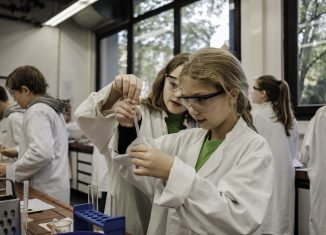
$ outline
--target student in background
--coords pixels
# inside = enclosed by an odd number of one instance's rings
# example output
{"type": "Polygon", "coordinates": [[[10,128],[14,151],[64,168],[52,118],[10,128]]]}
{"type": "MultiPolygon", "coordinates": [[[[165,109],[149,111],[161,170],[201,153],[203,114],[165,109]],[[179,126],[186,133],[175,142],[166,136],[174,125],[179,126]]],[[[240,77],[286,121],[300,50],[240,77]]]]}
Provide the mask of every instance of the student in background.
{"type": "MultiPolygon", "coordinates": [[[[264,219],[271,197],[274,172],[272,154],[266,141],[255,132],[250,112],[251,108],[248,98],[248,86],[245,75],[238,60],[228,52],[222,49],[208,48],[194,53],[185,64],[179,76],[182,93],[180,100],[188,110],[189,114],[198,122],[201,128],[194,128],[181,131],[177,133],[163,136],[155,140],[155,147],[142,144],[131,147],[129,153],[132,163],[137,166],[121,165],[120,170],[123,176],[153,198],[153,203],[158,206],[153,207],[148,233],[157,235],[164,234],[168,235],[187,234],[250,234],[257,229],[264,219]]],[[[119,147],[112,145],[113,152],[117,152],[119,147]]],[[[120,159],[118,154],[112,159],[120,159]]]]}
{"type": "Polygon", "coordinates": [[[0,115],[2,118],[0,122],[0,144],[7,146],[11,148],[15,148],[18,152],[18,146],[22,135],[23,129],[22,130],[23,117],[25,110],[21,109],[19,105],[10,101],[4,87],[0,86],[0,115]]]}
{"type": "MultiPolygon", "coordinates": [[[[125,128],[120,126],[126,133],[120,137],[135,138],[135,133],[133,117],[136,113],[136,109],[135,105],[140,103],[139,96],[141,91],[142,83],[140,79],[133,75],[120,75],[110,84],[97,93],[92,93],[90,97],[80,105],[75,114],[81,128],[85,133],[106,157],[108,163],[110,178],[110,196],[108,194],[106,210],[109,214],[109,205],[116,205],[117,213],[121,215],[126,215],[127,221],[127,232],[134,234],[144,234],[147,230],[151,207],[151,199],[125,181],[120,175],[118,170],[119,166],[112,161],[110,153],[107,148],[115,129],[118,125],[116,119],[124,123],[125,128]],[[119,106],[123,113],[119,117],[115,113],[115,107],[119,106]],[[125,97],[124,101],[118,102],[125,97]],[[137,221],[139,217],[141,220],[137,221]]],[[[144,136],[157,137],[166,134],[178,131],[194,124],[189,120],[185,109],[180,103],[175,93],[180,90],[177,84],[179,74],[183,65],[188,59],[188,54],[184,53],[176,56],[168,62],[166,66],[159,72],[152,86],[152,90],[148,97],[142,101],[137,114],[140,126],[140,131],[144,136]]]]}
{"type": "Polygon", "coordinates": [[[301,151],[299,159],[307,168],[310,181],[310,218],[309,225],[310,235],[319,235],[326,234],[326,225],[325,221],[326,215],[326,187],[325,183],[326,175],[326,159],[325,155],[326,151],[326,105],[317,110],[315,115],[310,121],[305,133],[301,151]]]}
{"type": "MultiPolygon", "coordinates": [[[[36,68],[32,66],[22,66],[15,69],[8,77],[6,84],[15,100],[21,107],[26,109],[23,121],[23,128],[24,132],[19,146],[18,159],[14,164],[16,171],[15,170],[16,179],[19,183],[25,180],[30,180],[30,186],[53,197],[66,203],[69,203],[70,197],[70,187],[68,169],[68,136],[65,121],[63,115],[64,103],[47,95],[46,92],[48,85],[42,73],[36,68]]],[[[2,152],[5,156],[14,150],[5,148],[2,152]]]]}
{"type": "Polygon", "coordinates": [[[253,117],[253,122],[258,132],[266,139],[270,146],[273,153],[275,168],[273,197],[265,221],[256,234],[277,234],[281,235],[293,234],[294,230],[294,206],[295,196],[294,185],[295,173],[292,161],[297,155],[298,131],[297,123],[294,117],[290,102],[290,94],[288,86],[286,82],[269,75],[265,75],[256,79],[253,87],[252,100],[255,105],[252,113],[253,117]]]}

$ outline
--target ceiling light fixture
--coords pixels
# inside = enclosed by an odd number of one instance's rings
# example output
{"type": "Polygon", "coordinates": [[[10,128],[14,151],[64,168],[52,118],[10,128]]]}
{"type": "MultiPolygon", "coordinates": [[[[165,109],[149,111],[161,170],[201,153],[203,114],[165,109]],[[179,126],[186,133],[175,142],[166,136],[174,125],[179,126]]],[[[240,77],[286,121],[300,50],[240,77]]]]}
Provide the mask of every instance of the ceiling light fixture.
{"type": "Polygon", "coordinates": [[[97,1],[99,0],[80,0],[75,3],[59,13],[44,23],[43,25],[55,27],[56,26],[67,19],[83,9],[97,1]]]}

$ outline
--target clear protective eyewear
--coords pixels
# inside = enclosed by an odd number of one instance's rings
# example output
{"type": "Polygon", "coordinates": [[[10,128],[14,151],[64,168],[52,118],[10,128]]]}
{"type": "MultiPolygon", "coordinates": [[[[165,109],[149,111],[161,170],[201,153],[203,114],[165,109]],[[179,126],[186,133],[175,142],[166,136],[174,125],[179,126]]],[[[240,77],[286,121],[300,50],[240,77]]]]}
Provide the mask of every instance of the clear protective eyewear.
{"type": "Polygon", "coordinates": [[[225,93],[224,89],[219,91],[214,93],[204,95],[194,96],[181,96],[179,97],[181,104],[187,108],[188,109],[191,107],[197,110],[202,110],[204,107],[205,109],[206,101],[209,99],[225,93]]]}
{"type": "Polygon", "coordinates": [[[264,89],[261,89],[255,86],[251,87],[254,89],[252,90],[262,91],[264,89]]]}
{"type": "Polygon", "coordinates": [[[179,91],[181,89],[178,83],[178,78],[169,74],[165,74],[164,76],[167,82],[168,82],[169,90],[173,91],[171,92],[179,91]]]}

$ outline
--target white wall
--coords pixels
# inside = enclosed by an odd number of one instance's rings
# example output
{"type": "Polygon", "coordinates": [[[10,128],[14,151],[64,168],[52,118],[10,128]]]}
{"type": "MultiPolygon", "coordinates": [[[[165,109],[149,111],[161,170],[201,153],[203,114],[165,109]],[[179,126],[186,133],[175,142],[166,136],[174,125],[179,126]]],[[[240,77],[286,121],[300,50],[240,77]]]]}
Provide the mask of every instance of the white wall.
{"type": "Polygon", "coordinates": [[[80,104],[95,86],[95,59],[95,36],[91,32],[81,28],[71,21],[61,24],[59,28],[45,27],[39,28],[35,28],[31,25],[18,22],[0,19],[0,76],[7,76],[15,68],[22,65],[34,65],[44,74],[49,84],[49,88],[48,92],[55,97],[65,99],[72,98],[72,106],[73,110],[80,104]]]}
{"type": "Polygon", "coordinates": [[[282,23],[281,0],[241,0],[241,51],[242,63],[250,84],[252,85],[254,78],[266,74],[272,75],[279,79],[283,79],[282,62],[282,23]]]}

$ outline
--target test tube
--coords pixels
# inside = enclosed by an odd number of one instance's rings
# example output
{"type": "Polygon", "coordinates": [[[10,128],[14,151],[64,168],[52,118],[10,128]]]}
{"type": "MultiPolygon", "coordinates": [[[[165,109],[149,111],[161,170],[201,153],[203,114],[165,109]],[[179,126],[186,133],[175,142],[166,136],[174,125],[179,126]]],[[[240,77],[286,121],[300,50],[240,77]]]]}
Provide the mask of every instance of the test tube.
{"type": "Polygon", "coordinates": [[[140,133],[140,129],[138,123],[137,116],[135,113],[134,118],[134,123],[137,135],[137,137],[142,143],[142,137],[140,133]]]}
{"type": "Polygon", "coordinates": [[[88,185],[88,203],[92,204],[93,205],[93,209],[96,211],[98,211],[98,186],[94,184],[90,184],[92,185],[88,185]]]}
{"type": "Polygon", "coordinates": [[[29,191],[29,182],[30,181],[26,180],[24,181],[23,182],[23,215],[22,215],[26,221],[27,222],[25,223],[30,222],[33,220],[30,218],[28,218],[28,207],[29,191]]]}

